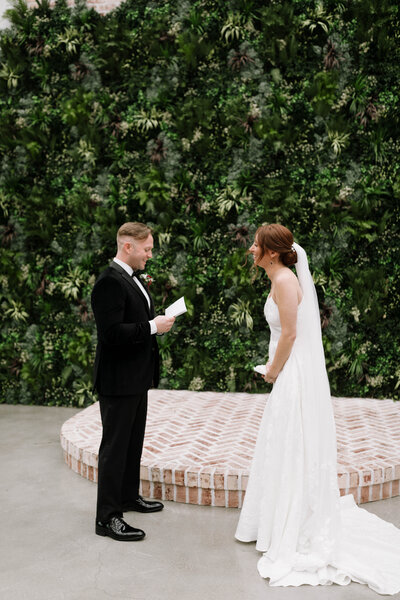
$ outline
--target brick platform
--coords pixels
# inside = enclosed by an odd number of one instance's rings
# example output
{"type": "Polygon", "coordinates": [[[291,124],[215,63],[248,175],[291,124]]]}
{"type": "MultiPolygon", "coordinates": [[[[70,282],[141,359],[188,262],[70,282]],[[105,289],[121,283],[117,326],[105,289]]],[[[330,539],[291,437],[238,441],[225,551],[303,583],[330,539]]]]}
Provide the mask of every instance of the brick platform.
{"type": "MultiPolygon", "coordinates": [[[[267,396],[255,394],[150,390],[149,395],[149,408],[141,471],[141,493],[147,497],[197,504],[232,507],[241,507],[257,433],[267,396]]],[[[391,497],[399,495],[400,463],[400,404],[387,400],[333,398],[338,442],[338,481],[341,494],[352,493],[357,503],[391,497]]],[[[101,424],[98,402],[85,409],[67,421],[61,429],[61,442],[66,462],[74,471],[93,481],[97,481],[97,454],[101,436],[101,424]]]]}

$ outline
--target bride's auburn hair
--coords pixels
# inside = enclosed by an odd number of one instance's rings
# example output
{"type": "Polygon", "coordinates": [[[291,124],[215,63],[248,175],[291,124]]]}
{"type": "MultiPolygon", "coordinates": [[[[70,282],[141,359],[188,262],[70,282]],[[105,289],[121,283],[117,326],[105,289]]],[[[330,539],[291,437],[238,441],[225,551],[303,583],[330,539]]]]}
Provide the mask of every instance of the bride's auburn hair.
{"type": "Polygon", "coordinates": [[[294,240],[292,232],[284,226],[279,224],[268,224],[260,226],[257,230],[255,236],[258,245],[261,249],[261,259],[265,254],[268,249],[277,252],[279,255],[279,259],[284,265],[289,267],[295,265],[297,261],[297,255],[296,250],[292,247],[294,240]]]}

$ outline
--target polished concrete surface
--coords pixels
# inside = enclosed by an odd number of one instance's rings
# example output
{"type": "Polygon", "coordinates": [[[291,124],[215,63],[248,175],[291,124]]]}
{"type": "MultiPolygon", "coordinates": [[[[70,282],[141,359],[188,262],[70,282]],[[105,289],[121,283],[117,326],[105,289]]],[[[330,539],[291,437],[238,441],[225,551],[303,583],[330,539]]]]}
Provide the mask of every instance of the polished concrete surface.
{"type": "MultiPolygon", "coordinates": [[[[94,511],[96,495],[96,485],[74,473],[64,463],[59,440],[59,431],[64,421],[76,413],[76,409],[0,405],[0,504],[2,511],[0,542],[0,598],[6,600],[257,600],[263,599],[296,600],[332,599],[349,600],[371,600],[379,596],[362,585],[288,588],[272,588],[256,573],[257,554],[253,544],[242,544],[235,541],[234,534],[239,513],[237,509],[195,506],[168,502],[163,512],[147,515],[128,513],[125,518],[129,523],[146,531],[146,540],[134,543],[123,543],[94,535],[94,511]]],[[[400,497],[362,505],[368,510],[400,527],[400,497]]],[[[400,600],[399,594],[391,598],[400,600]]]]}

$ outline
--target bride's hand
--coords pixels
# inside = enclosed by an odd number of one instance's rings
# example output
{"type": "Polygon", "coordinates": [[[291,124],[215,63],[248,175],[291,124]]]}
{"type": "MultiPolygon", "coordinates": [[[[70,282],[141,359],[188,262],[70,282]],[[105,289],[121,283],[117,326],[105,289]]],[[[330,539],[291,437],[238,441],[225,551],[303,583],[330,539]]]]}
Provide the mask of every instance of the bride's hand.
{"type": "Polygon", "coordinates": [[[271,364],[268,362],[266,365],[266,375],[264,376],[264,380],[267,382],[272,384],[275,383],[276,379],[277,379],[278,373],[275,373],[271,368],[271,364]]]}

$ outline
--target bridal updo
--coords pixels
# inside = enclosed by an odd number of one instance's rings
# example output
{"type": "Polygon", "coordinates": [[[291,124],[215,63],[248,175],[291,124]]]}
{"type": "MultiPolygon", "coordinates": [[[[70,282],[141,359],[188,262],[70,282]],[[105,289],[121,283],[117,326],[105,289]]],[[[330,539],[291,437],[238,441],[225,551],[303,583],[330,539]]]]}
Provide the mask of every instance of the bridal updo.
{"type": "Polygon", "coordinates": [[[278,253],[280,262],[289,267],[295,265],[297,261],[297,253],[293,246],[294,239],[291,231],[284,226],[279,224],[267,224],[259,227],[256,232],[256,237],[258,245],[261,249],[262,252],[261,259],[268,249],[278,253]]]}

